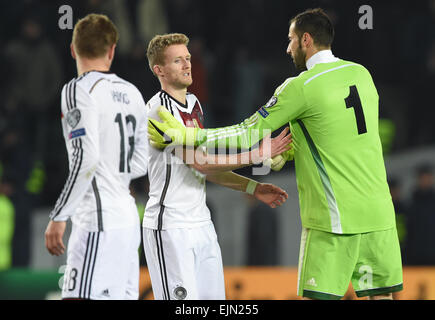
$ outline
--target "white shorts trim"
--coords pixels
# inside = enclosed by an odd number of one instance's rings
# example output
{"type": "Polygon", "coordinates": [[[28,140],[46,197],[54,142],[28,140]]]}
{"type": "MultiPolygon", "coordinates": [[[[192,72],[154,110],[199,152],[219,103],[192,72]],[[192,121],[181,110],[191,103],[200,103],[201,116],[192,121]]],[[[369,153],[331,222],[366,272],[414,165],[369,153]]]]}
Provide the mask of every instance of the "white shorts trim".
{"type": "Polygon", "coordinates": [[[196,228],[190,228],[158,230],[143,228],[144,249],[151,280],[155,300],[221,300],[225,299],[225,288],[221,252],[213,224],[196,228]]]}

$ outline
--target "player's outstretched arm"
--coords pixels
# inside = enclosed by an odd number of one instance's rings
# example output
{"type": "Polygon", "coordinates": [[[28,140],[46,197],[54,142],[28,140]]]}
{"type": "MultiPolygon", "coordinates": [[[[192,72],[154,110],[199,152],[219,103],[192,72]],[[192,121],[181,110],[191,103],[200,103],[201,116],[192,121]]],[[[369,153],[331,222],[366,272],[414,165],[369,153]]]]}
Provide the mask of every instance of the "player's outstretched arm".
{"type": "Polygon", "coordinates": [[[288,123],[288,118],[284,115],[275,114],[274,119],[271,116],[266,122],[257,112],[250,117],[239,124],[222,128],[210,129],[205,129],[185,127],[173,117],[171,113],[162,106],[158,110],[158,115],[163,122],[153,119],[148,119],[148,135],[151,145],[156,148],[163,149],[169,146],[175,147],[181,145],[194,147],[201,146],[205,146],[211,148],[220,147],[249,149],[266,136],[277,129],[288,123]]]}
{"type": "Polygon", "coordinates": [[[288,198],[288,194],[282,189],[272,184],[260,183],[256,181],[237,174],[232,172],[225,172],[212,175],[207,175],[207,180],[216,184],[236,190],[241,192],[245,192],[252,195],[257,199],[268,205],[272,208],[275,208],[282,205],[288,198]]]}
{"type": "Polygon", "coordinates": [[[195,128],[184,128],[163,106],[157,112],[160,119],[150,119],[148,123],[148,131],[151,145],[160,148],[165,148],[169,143],[173,146],[181,145],[198,147],[202,145],[211,148],[221,147],[249,149],[264,137],[286,124],[302,115],[306,108],[305,95],[298,84],[293,83],[292,78],[288,78],[282,85],[278,87],[273,96],[269,102],[248,118],[240,123],[230,126],[218,128],[205,129],[195,128]]]}
{"type": "Polygon", "coordinates": [[[287,126],[277,137],[273,138],[269,135],[263,139],[258,148],[254,149],[249,152],[228,155],[226,154],[209,154],[201,147],[195,148],[197,149],[186,147],[175,147],[174,154],[184,161],[184,163],[204,174],[215,174],[221,172],[230,171],[255,164],[259,164],[266,160],[279,155],[291,148],[291,134],[289,134],[289,129],[287,126]]]}

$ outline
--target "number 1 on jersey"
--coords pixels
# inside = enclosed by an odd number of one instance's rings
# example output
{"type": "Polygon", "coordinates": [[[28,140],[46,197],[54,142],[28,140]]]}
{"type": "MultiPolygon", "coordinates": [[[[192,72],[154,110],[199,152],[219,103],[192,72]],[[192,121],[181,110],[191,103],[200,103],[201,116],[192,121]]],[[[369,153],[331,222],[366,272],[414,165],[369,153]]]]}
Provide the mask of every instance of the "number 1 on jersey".
{"type": "Polygon", "coordinates": [[[358,93],[357,86],[353,85],[349,87],[350,91],[349,95],[344,99],[346,104],[346,108],[353,108],[355,114],[357,125],[358,130],[358,134],[363,134],[367,132],[365,119],[363,110],[360,98],[358,93]]]}

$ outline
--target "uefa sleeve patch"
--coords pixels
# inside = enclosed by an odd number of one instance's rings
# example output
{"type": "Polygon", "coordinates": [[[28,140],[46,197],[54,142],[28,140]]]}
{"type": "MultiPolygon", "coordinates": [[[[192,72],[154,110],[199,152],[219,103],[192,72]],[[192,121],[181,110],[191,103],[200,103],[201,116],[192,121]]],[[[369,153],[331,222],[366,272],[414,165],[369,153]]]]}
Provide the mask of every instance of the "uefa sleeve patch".
{"type": "Polygon", "coordinates": [[[86,134],[85,129],[86,128],[80,128],[82,129],[78,129],[70,132],[69,134],[69,138],[70,140],[78,137],[83,136],[86,134]]]}
{"type": "Polygon", "coordinates": [[[263,108],[265,107],[261,107],[258,111],[263,118],[265,118],[270,114],[263,108]]]}
{"type": "Polygon", "coordinates": [[[265,108],[269,108],[273,106],[277,103],[278,99],[276,96],[272,96],[269,101],[268,101],[264,107],[265,108]]]}

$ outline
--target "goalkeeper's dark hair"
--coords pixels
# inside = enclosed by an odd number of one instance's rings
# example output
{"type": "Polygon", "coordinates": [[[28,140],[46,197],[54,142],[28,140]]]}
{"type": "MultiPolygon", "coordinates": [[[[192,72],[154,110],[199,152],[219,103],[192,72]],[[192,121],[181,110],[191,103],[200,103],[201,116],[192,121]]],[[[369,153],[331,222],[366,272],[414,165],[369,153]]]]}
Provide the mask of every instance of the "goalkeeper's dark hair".
{"type": "Polygon", "coordinates": [[[185,34],[177,33],[170,33],[172,34],[157,35],[150,41],[148,47],[147,51],[147,55],[149,66],[154,75],[155,75],[153,68],[153,66],[158,65],[164,65],[164,52],[169,46],[179,44],[183,44],[187,46],[189,42],[189,38],[185,34]]]}
{"type": "Polygon", "coordinates": [[[116,44],[119,38],[117,29],[113,22],[105,15],[99,14],[89,14],[78,21],[73,29],[72,43],[77,54],[82,57],[92,59],[99,58],[105,55],[108,50],[115,44],[116,44]]]}
{"type": "Polygon", "coordinates": [[[309,33],[313,39],[314,43],[318,47],[330,47],[333,41],[334,35],[334,29],[332,24],[327,14],[320,7],[315,9],[309,9],[297,15],[291,19],[290,24],[294,23],[294,30],[297,35],[300,39],[304,33],[309,33]]]}

